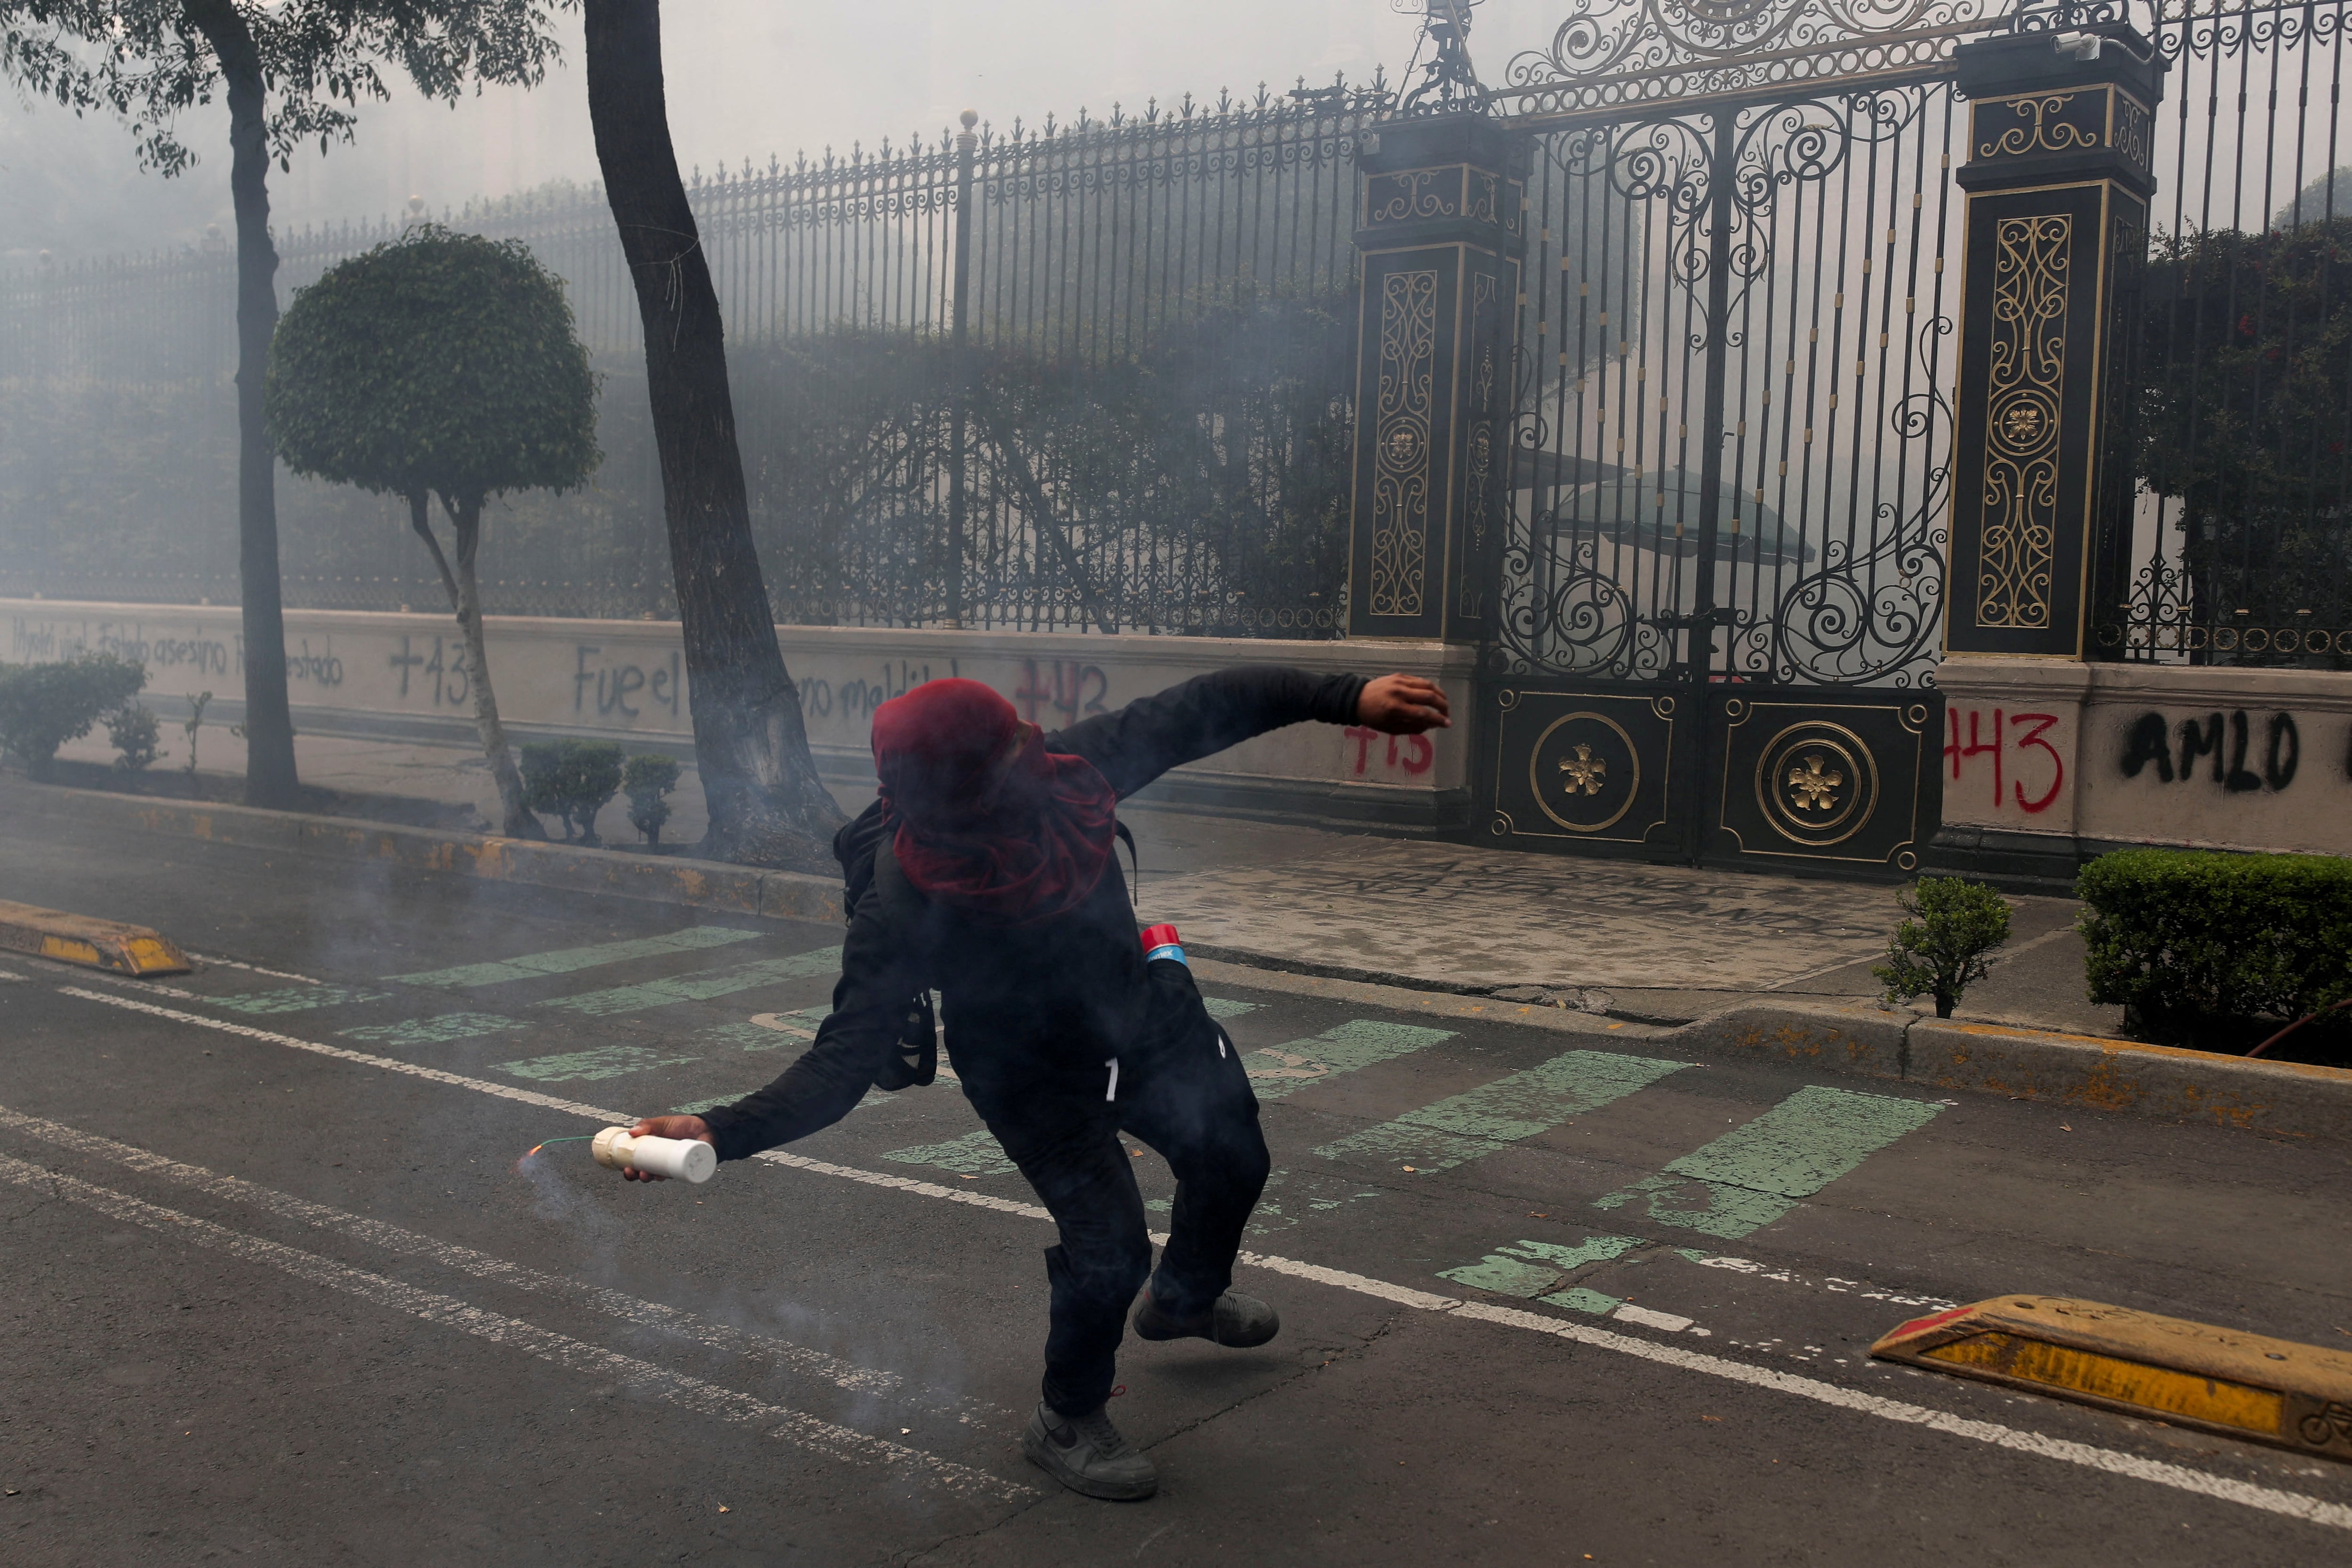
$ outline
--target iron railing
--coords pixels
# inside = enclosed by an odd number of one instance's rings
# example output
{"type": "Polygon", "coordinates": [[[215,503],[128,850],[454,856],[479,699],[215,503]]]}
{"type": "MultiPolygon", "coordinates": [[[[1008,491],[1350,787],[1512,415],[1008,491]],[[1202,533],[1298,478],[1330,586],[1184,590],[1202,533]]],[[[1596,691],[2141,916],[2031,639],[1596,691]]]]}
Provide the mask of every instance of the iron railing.
{"type": "Polygon", "coordinates": [[[2346,121],[2347,15],[2344,0],[2257,5],[2242,0],[2155,0],[2152,36],[2170,68],[2157,123],[2155,235],[2145,290],[2139,404],[2132,444],[2142,490],[2126,541],[2128,588],[2118,602],[2097,606],[2098,645],[2108,656],[2144,661],[2352,667],[2352,125],[2346,121]]]}
{"type": "MultiPolygon", "coordinates": [[[[1341,624],[1353,355],[1354,138],[1393,100],[1380,80],[1332,87],[992,131],[694,176],[690,194],[728,323],[731,375],[756,537],[779,620],[813,623],[942,624],[1328,637],[1341,624]]],[[[235,451],[225,415],[234,354],[233,258],[217,249],[0,277],[0,592],[127,597],[199,580],[233,596],[235,451]]],[[[580,331],[604,373],[599,434],[607,459],[589,487],[570,497],[520,496],[494,510],[485,562],[487,608],[500,613],[669,614],[658,476],[645,402],[635,299],[600,190],[581,186],[470,206],[442,216],[454,228],[522,240],[566,282],[580,331]]],[[[281,476],[280,517],[289,605],[436,604],[435,580],[396,507],[281,476]]],[[[280,298],[424,217],[291,232],[278,238],[280,298]]]]}

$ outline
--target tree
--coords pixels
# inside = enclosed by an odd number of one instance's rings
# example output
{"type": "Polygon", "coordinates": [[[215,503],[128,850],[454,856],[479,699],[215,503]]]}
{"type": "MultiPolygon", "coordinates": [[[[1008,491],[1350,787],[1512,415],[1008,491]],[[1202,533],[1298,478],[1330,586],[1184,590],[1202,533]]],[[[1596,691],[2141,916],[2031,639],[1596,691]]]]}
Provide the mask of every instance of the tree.
{"type": "Polygon", "coordinates": [[[173,176],[196,162],[173,130],[179,111],[224,93],[230,117],[231,184],[237,246],[239,533],[249,805],[293,805],[297,780],[287,682],[271,452],[264,405],[265,364],[278,314],[274,281],[278,257],[269,235],[267,170],[273,156],[286,169],[297,145],[351,138],[358,100],[389,96],[376,62],[395,60],[426,95],[452,100],[467,78],[535,85],[554,50],[541,0],[0,0],[0,75],[76,112],[110,110],[133,130],[142,162],[173,176]]]}
{"type": "Polygon", "coordinates": [[[782,659],[752,537],[726,362],[722,319],[667,128],[658,0],[583,0],[589,105],[601,170],[640,307],[647,377],[700,776],[710,822],[701,851],[707,856],[776,866],[832,870],[828,841],[843,816],[817,777],[795,689],[782,659]]]}
{"type": "Polygon", "coordinates": [[[501,726],[488,666],[477,570],[485,501],[509,490],[581,486],[600,461],[595,437],[595,378],[560,282],[520,241],[496,242],[425,225],[331,269],[299,293],[278,329],[268,377],[267,413],[278,453],[295,472],[406,499],[412,527],[429,550],[462,632],[479,738],[499,789],[507,836],[541,838],[501,726]],[[431,523],[430,499],[437,495],[452,527],[454,549],[445,552],[431,523]]]}
{"type": "MultiPolygon", "coordinates": [[[[2137,453],[2138,474],[2152,492],[2178,498],[2184,585],[2201,617],[2214,620],[2242,609],[2281,618],[2308,609],[2331,626],[2352,572],[2352,218],[2306,218],[2261,234],[2222,230],[2158,237],[2145,285],[2137,453]]],[[[2301,198],[2319,204],[2325,191],[2301,198]]]]}

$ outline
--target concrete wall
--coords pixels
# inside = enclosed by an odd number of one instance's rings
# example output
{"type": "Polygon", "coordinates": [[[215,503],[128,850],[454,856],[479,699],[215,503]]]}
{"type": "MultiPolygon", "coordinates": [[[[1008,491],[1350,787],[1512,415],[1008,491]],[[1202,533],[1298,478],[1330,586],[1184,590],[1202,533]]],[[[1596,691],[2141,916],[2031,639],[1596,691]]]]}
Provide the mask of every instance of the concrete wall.
{"type": "MultiPolygon", "coordinates": [[[[834,778],[872,777],[868,737],[873,708],[928,679],[957,675],[988,682],[1049,732],[1206,671],[1234,665],[1286,664],[1320,671],[1423,674],[1444,685],[1460,716],[1470,714],[1472,650],[1420,643],[1351,643],[785,626],[778,631],[821,766],[834,778]]],[[[1151,795],[1214,809],[1428,831],[1467,821],[1466,728],[1405,739],[1305,724],[1268,735],[1168,776],[1151,795]]],[[[676,623],[493,618],[487,622],[490,667],[504,720],[521,735],[592,734],[690,757],[691,721],[676,623]]],[[[472,708],[461,643],[449,615],[298,611],[285,617],[290,688],[298,730],[473,742],[472,708]]],[[[241,716],[243,642],[236,607],[175,607],[0,600],[8,635],[0,659],[14,663],[62,659],[85,649],[111,651],[146,663],[151,702],[214,692],[213,716],[241,716]]]]}
{"type": "Polygon", "coordinates": [[[2039,659],[1947,658],[1936,675],[1947,696],[1943,830],[1931,865],[1974,859],[1977,870],[2068,880],[2081,858],[2128,843],[2352,854],[2352,674],[2329,672],[2084,664],[2039,659]]]}

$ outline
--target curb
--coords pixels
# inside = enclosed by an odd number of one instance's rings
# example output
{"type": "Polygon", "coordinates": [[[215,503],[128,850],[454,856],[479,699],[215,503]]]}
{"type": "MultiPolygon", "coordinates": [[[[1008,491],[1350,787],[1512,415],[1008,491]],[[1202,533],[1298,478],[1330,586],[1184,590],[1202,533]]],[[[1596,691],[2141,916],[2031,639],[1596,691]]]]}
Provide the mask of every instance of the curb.
{"type": "Polygon", "coordinates": [[[675,857],[660,857],[226,804],[184,803],[57,786],[26,784],[37,800],[96,823],[252,848],[279,850],[588,894],[608,894],[734,914],[837,925],[844,919],[839,880],[675,857]]]}
{"type": "MultiPolygon", "coordinates": [[[[1733,1059],[1774,1060],[1846,1074],[2168,1121],[2201,1123],[2290,1137],[2352,1138],[2352,1070],[2272,1061],[2010,1026],[1936,1019],[1862,1005],[1748,1003],[1671,1030],[1629,1021],[1612,1028],[1599,1016],[1459,994],[1405,977],[1379,977],[1338,966],[1280,964],[1265,954],[1195,946],[1232,984],[1350,996],[1381,1005],[1679,1047],[1733,1059]]],[[[36,800],[87,820],[139,831],[592,894],[607,894],[731,914],[838,925],[844,918],[838,881],[801,873],[397,826],[231,805],[184,803],[26,783],[36,800]]]]}
{"type": "Polygon", "coordinates": [[[2269,1061],[2009,1026],[1914,1017],[1861,1005],[1744,1005],[1657,1038],[1729,1056],[1774,1059],[1850,1074],[2161,1120],[2201,1123],[2293,1137],[2352,1138],[2352,1070],[2269,1061]]]}

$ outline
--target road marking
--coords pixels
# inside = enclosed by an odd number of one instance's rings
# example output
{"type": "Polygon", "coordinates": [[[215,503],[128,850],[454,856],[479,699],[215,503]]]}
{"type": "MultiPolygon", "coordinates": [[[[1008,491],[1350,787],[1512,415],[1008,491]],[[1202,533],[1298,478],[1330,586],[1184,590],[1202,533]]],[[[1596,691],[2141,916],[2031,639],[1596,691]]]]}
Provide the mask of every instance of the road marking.
{"type": "Polygon", "coordinates": [[[330,1007],[367,1003],[390,999],[392,993],[349,986],[314,983],[294,988],[233,995],[205,995],[192,998],[210,1006],[251,1016],[302,1012],[330,1007]]]}
{"type": "Polygon", "coordinates": [[[475,1337],[509,1346],[570,1370],[614,1381],[634,1391],[730,1424],[761,1426],[766,1433],[825,1457],[856,1464],[901,1468],[957,1492],[1015,1499],[1032,1495],[1031,1490],[907,1446],[883,1439],[478,1307],[459,1299],[430,1291],[1,1155],[0,1179],[43,1191],[162,1234],[282,1271],[429,1322],[453,1327],[475,1337]]]}
{"type": "Polygon", "coordinates": [[[1692,1063],[1591,1051],[1572,1051],[1540,1064],[1402,1114],[1391,1122],[1354,1133],[1313,1150],[1321,1157],[1408,1165],[1417,1173],[1444,1170],[1482,1157],[1544,1132],[1573,1117],[1601,1109],[1692,1063]]]}
{"type": "Polygon", "coordinates": [[[698,1060],[689,1056],[665,1057],[653,1049],[635,1046],[608,1046],[583,1051],[489,1064],[495,1069],[517,1077],[541,1082],[599,1081],[698,1060]]]}
{"type": "Polygon", "coordinates": [[[204,965],[231,967],[276,978],[289,980],[303,985],[315,986],[326,983],[316,978],[299,974],[274,969],[221,956],[189,952],[185,955],[204,965]]]}
{"type": "Polygon", "coordinates": [[[1852,1294],[1862,1300],[1886,1301],[1895,1305],[1939,1311],[1951,1309],[1959,1303],[1944,1298],[1904,1293],[1871,1288],[1867,1282],[1826,1276],[1817,1281],[1795,1272],[1742,1258],[1709,1254],[1696,1249],[1677,1248],[1673,1254],[1700,1267],[1726,1270],[1829,1293],[1852,1294]]]}
{"type": "Polygon", "coordinates": [[[1644,1238],[1608,1235],[1588,1238],[1575,1248],[1536,1240],[1520,1240],[1490,1253],[1478,1263],[1439,1271],[1437,1277],[1496,1293],[1534,1298],[1552,1290],[1570,1271],[1596,1263],[1612,1260],[1645,1244],[1644,1238]]]}
{"type": "Polygon", "coordinates": [[[315,1202],[0,1105],[0,1125],[79,1154],[100,1158],[224,1199],[258,1208],[402,1255],[423,1258],[460,1272],[524,1291],[572,1299],[614,1317],[820,1379],[853,1394],[891,1397],[971,1422],[1006,1414],[993,1406],[940,1390],[908,1389],[901,1374],[866,1366],[792,1342],[710,1322],[690,1312],[572,1279],[545,1273],[469,1248],[315,1202]]]}
{"type": "Polygon", "coordinates": [[[1612,1210],[1641,1199],[1649,1219],[1735,1241],[1772,1222],[1884,1148],[1934,1119],[1942,1104],[1811,1085],[1798,1091],[1762,1115],[1666,1166],[1665,1171],[1595,1201],[1595,1207],[1612,1210]]]}
{"type": "Polygon", "coordinates": [[[1202,1000],[1205,1009],[1212,1018],[1221,1019],[1243,1016],[1256,1009],[1258,1004],[1229,998],[1203,996],[1202,1000]]]}
{"type": "Polygon", "coordinates": [[[1280,1100],[1312,1083],[1406,1055],[1454,1037],[1456,1031],[1371,1019],[1354,1019],[1333,1028],[1312,1039],[1294,1040],[1278,1047],[1244,1052],[1242,1059],[1259,1101],[1280,1100]]]}
{"type": "MultiPolygon", "coordinates": [[[[830,1013],[831,1008],[821,1006],[791,1012],[767,1012],[751,1015],[748,1022],[761,1030],[780,1033],[806,1041],[813,1041],[817,1038],[818,1027],[830,1013]]],[[[776,1042],[772,1040],[762,1042],[762,1048],[772,1048],[776,1042]]]]}
{"type": "Polygon", "coordinates": [[[485,1013],[462,1011],[385,1024],[359,1026],[337,1031],[343,1037],[400,1048],[445,1043],[530,1026],[519,1020],[485,1013]]]}
{"type": "Polygon", "coordinates": [[[879,1156],[894,1163],[929,1166],[963,1175],[992,1176],[1011,1173],[1018,1168],[992,1133],[983,1128],[953,1140],[887,1152],[879,1156]]]}
{"type": "Polygon", "coordinates": [[[422,987],[456,988],[478,987],[567,973],[653,956],[703,949],[756,939],[764,933],[715,925],[703,925],[686,928],[660,936],[520,956],[507,959],[384,977],[386,981],[422,987]]]}
{"type": "Polygon", "coordinates": [[[0,968],[0,982],[26,983],[29,981],[27,977],[0,968]]]}
{"type": "Polygon", "coordinates": [[[712,999],[755,988],[836,973],[842,950],[836,946],[785,957],[756,961],[725,969],[706,971],[546,1000],[536,1004],[599,1017],[666,1006],[680,1002],[712,999]]]}
{"type": "MultiPolygon", "coordinates": [[[[2352,1507],[1919,1406],[1656,1342],[1524,1311],[1463,1301],[1351,1272],[1273,1255],[1243,1251],[1236,1262],[1406,1307],[1547,1335],[1977,1442],[2146,1482],[2351,1532],[2352,1507]]],[[[63,985],[57,993],[425,1079],[615,1125],[635,1121],[629,1114],[389,1058],[382,1058],[110,994],[63,985]]],[[[1052,1220],[1045,1207],[978,1191],[854,1167],[772,1149],[753,1156],[764,1162],[863,1185],[1042,1221],[1052,1220]]]]}

